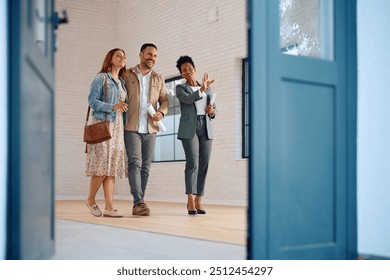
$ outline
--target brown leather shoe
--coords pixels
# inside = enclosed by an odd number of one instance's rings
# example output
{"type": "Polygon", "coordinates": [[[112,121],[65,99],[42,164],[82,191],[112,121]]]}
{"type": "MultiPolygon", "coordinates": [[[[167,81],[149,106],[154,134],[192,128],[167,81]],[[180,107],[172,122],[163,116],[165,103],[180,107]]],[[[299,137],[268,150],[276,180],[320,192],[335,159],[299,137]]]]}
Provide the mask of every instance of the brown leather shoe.
{"type": "Polygon", "coordinates": [[[150,210],[146,204],[144,203],[140,203],[136,205],[134,205],[132,211],[132,215],[143,216],[149,216],[150,214],[150,210]]]}

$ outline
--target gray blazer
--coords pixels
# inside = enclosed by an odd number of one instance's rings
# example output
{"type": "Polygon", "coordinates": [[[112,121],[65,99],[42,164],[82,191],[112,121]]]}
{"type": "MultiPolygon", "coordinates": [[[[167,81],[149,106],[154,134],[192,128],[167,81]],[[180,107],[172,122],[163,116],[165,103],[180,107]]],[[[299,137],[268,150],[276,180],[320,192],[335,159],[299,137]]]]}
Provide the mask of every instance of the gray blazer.
{"type": "MultiPolygon", "coordinates": [[[[178,139],[192,139],[194,136],[196,131],[197,117],[197,112],[195,102],[201,99],[199,90],[194,92],[187,82],[183,84],[178,84],[176,87],[176,95],[180,102],[181,114],[178,132],[178,139]]],[[[207,134],[209,139],[214,139],[213,128],[211,120],[215,118],[216,110],[216,106],[214,102],[214,115],[212,116],[206,114],[206,122],[207,134]]],[[[207,103],[208,105],[213,94],[209,88],[205,92],[207,96],[207,103]]]]}

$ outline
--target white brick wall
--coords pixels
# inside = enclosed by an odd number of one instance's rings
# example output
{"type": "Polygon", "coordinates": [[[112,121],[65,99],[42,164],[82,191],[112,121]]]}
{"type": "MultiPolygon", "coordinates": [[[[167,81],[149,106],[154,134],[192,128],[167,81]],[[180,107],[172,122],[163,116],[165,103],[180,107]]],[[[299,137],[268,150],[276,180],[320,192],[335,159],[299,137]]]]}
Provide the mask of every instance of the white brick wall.
{"type": "MultiPolygon", "coordinates": [[[[247,56],[246,11],[246,0],[197,0],[151,0],[146,3],[142,0],[119,0],[115,1],[99,0],[78,1],[57,0],[57,10],[67,9],[70,23],[58,29],[58,48],[56,61],[56,198],[85,198],[89,187],[89,178],[84,176],[85,164],[84,144],[82,142],[82,133],[87,107],[87,98],[90,84],[94,76],[100,69],[104,56],[108,50],[117,47],[123,48],[127,55],[127,66],[135,66],[139,61],[138,55],[140,46],[146,42],[154,42],[158,48],[158,57],[155,70],[168,78],[179,75],[175,65],[180,55],[190,55],[194,58],[199,80],[204,71],[208,71],[211,78],[216,80],[213,90],[217,94],[218,115],[214,122],[215,132],[212,155],[204,200],[204,203],[247,204],[247,160],[241,159],[241,59],[247,56]],[[218,21],[209,23],[209,11],[218,10],[218,21]]],[[[146,196],[146,200],[177,201],[185,201],[184,188],[184,161],[170,163],[154,163],[151,168],[150,177],[146,196]]],[[[127,180],[117,180],[116,198],[131,199],[127,180]]]]}

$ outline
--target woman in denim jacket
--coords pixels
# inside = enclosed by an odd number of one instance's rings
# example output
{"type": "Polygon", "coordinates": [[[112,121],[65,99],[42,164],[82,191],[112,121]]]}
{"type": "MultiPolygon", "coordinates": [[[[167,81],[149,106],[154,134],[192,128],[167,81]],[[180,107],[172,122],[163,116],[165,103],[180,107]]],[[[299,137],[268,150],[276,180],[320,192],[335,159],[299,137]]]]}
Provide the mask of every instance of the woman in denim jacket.
{"type": "Polygon", "coordinates": [[[105,58],[101,69],[92,82],[88,98],[88,102],[92,112],[89,121],[90,124],[100,122],[103,120],[110,120],[109,125],[112,139],[96,144],[87,144],[86,169],[86,175],[91,177],[89,193],[86,203],[92,215],[117,218],[123,217],[113,207],[113,197],[116,178],[123,178],[127,177],[127,161],[124,140],[124,123],[127,119],[126,114],[128,107],[126,101],[127,95],[123,79],[126,69],[126,61],[125,52],[120,49],[116,48],[109,51],[105,58]],[[95,201],[96,194],[103,183],[105,203],[105,211],[102,213],[95,201]],[[105,100],[104,88],[106,88],[107,100],[105,100]]]}

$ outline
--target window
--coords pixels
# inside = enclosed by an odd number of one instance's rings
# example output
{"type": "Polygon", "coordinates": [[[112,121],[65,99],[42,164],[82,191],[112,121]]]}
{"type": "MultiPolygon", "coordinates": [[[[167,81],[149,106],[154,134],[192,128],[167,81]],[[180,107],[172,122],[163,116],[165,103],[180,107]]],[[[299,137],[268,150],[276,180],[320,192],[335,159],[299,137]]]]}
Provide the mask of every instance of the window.
{"type": "Polygon", "coordinates": [[[244,158],[248,158],[249,156],[249,95],[250,91],[249,86],[249,62],[248,58],[244,58],[242,62],[242,93],[243,97],[242,105],[243,103],[242,116],[242,157],[244,158]]]}
{"type": "Polygon", "coordinates": [[[177,139],[177,137],[179,122],[181,112],[180,111],[180,105],[179,101],[176,96],[176,85],[179,84],[184,83],[185,80],[180,77],[180,76],[165,80],[169,101],[169,109],[163,120],[163,122],[166,127],[167,128],[165,132],[160,132],[157,134],[153,162],[180,161],[185,160],[185,156],[184,151],[182,147],[181,141],[177,139]]]}
{"type": "Polygon", "coordinates": [[[34,2],[33,0],[34,6],[34,31],[35,41],[42,53],[46,54],[47,50],[47,33],[46,24],[47,26],[46,19],[46,10],[45,1],[43,0],[35,0],[34,2]]]}
{"type": "Polygon", "coordinates": [[[333,1],[309,0],[279,0],[280,27],[280,48],[284,54],[292,55],[313,57],[330,60],[333,60],[334,55],[333,25],[334,20],[333,11],[333,1]]]}

